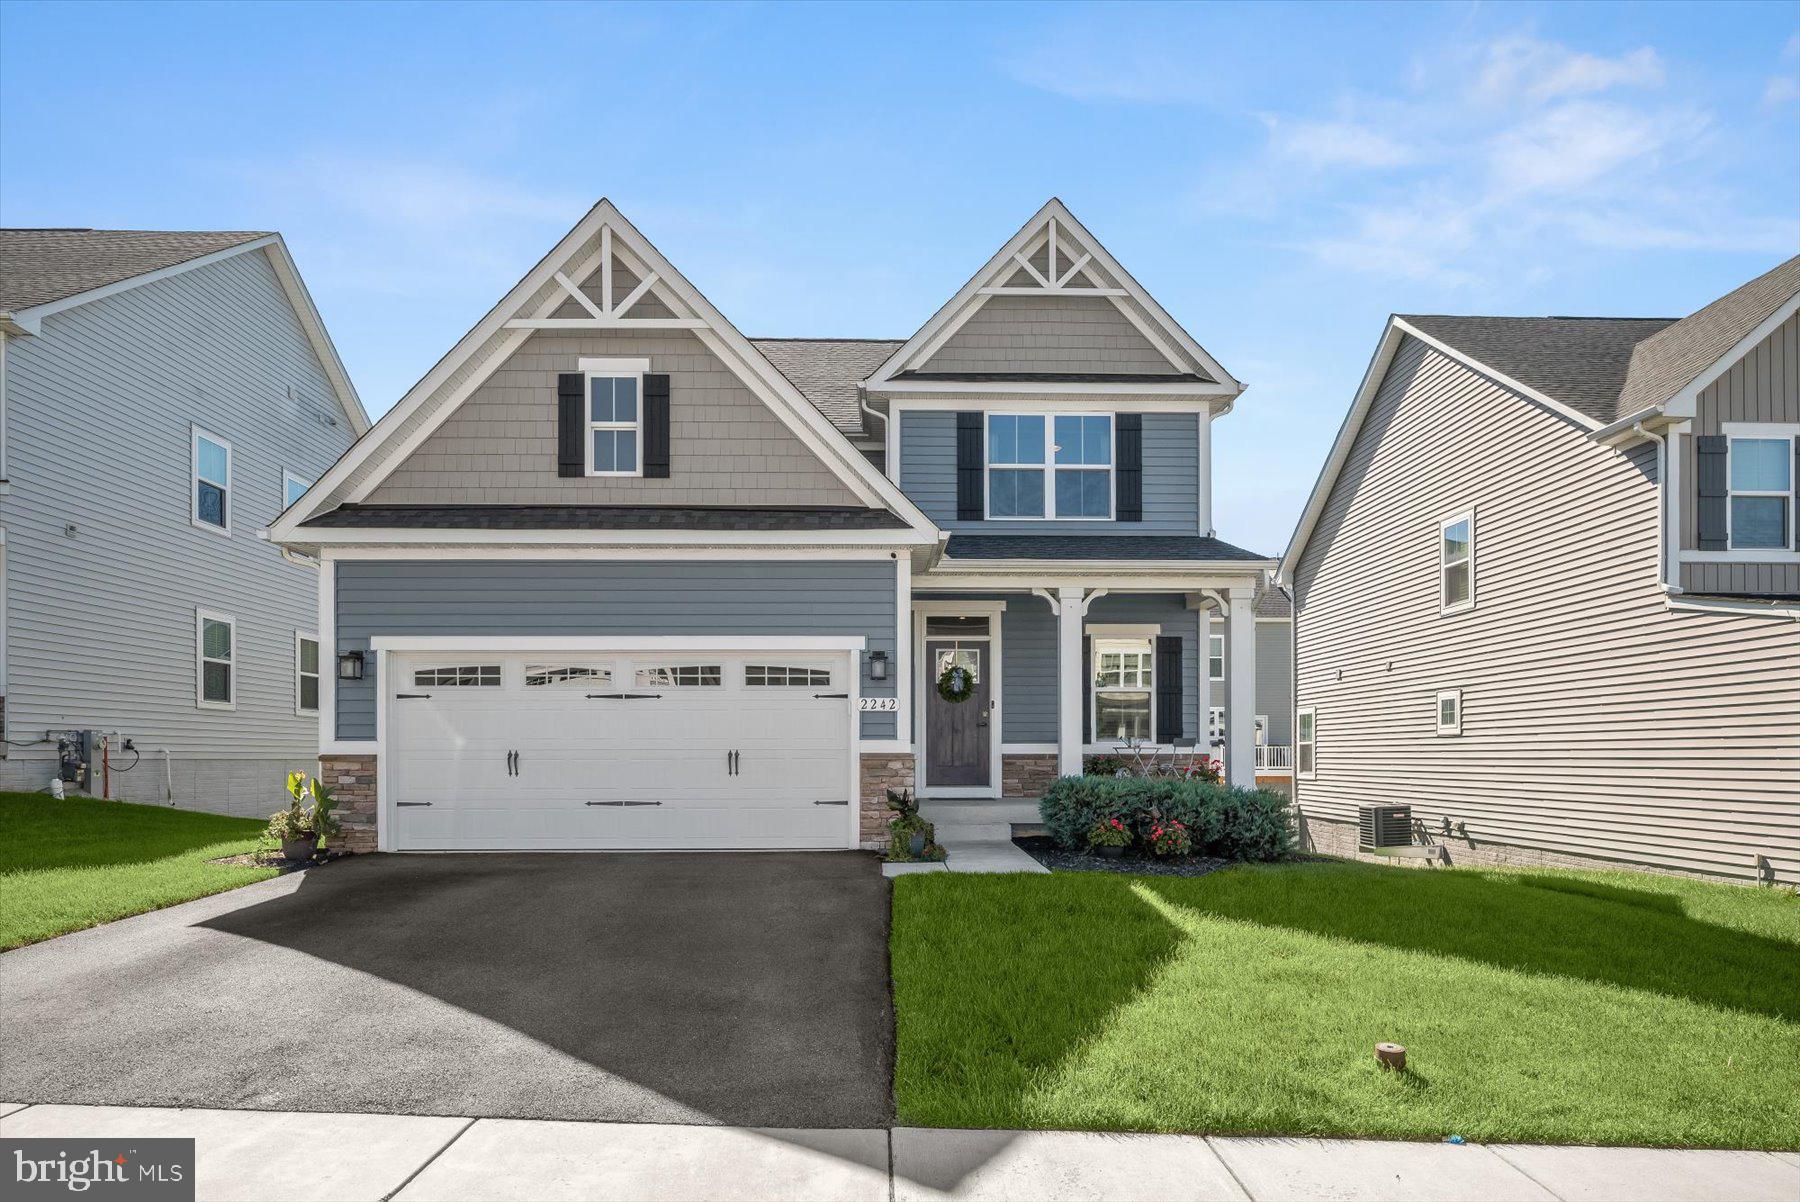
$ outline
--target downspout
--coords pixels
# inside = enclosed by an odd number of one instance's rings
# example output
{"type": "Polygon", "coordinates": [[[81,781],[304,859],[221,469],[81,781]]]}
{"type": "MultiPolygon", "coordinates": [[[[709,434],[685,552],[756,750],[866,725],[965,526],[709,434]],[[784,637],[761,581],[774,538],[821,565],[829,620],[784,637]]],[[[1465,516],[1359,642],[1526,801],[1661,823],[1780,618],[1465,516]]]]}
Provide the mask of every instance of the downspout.
{"type": "Polygon", "coordinates": [[[1668,532],[1670,501],[1668,486],[1667,460],[1669,451],[1666,436],[1649,430],[1640,420],[1632,426],[1633,434],[1655,442],[1658,487],[1656,559],[1658,588],[1665,594],[1677,594],[1682,591],[1669,577],[1668,532]]]}

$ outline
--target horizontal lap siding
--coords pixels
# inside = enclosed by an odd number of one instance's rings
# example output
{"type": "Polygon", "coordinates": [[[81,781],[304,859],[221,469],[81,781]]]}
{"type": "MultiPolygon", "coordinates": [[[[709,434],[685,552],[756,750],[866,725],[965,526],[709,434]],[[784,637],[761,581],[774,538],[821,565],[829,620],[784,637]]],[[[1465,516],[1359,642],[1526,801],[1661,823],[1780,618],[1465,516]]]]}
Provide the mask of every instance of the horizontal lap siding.
{"type": "Polygon", "coordinates": [[[1266,742],[1279,745],[1291,742],[1292,720],[1292,648],[1291,629],[1288,623],[1258,622],[1256,630],[1255,698],[1256,712],[1267,717],[1266,742]]]}
{"type": "Polygon", "coordinates": [[[1197,533],[1199,484],[1198,415],[1153,413],[1143,415],[1143,520],[1139,522],[1093,521],[958,521],[956,501],[956,413],[937,410],[914,410],[901,413],[898,481],[902,491],[943,530],[992,533],[1173,534],[1191,535],[1197,533]]]}
{"type": "MultiPolygon", "coordinates": [[[[340,650],[365,649],[373,636],[711,636],[865,636],[868,652],[895,652],[895,578],[891,561],[746,562],[345,561],[337,564],[337,631],[340,650]]],[[[338,682],[338,737],[360,741],[374,738],[377,687],[372,670],[362,682],[338,682]]],[[[893,738],[896,726],[893,714],[863,715],[863,738],[893,738]]],[[[865,696],[893,696],[894,677],[875,683],[865,674],[860,688],[865,696]]]]}
{"type": "Polygon", "coordinates": [[[1078,373],[1177,374],[1177,370],[1106,297],[1030,297],[992,296],[919,370],[931,372],[1055,372],[1078,373]]]}
{"type": "Polygon", "coordinates": [[[1683,870],[1753,877],[1755,855],[1767,856],[1785,880],[1800,878],[1800,623],[1668,609],[1657,586],[1655,454],[1648,446],[1625,455],[1596,445],[1565,422],[1409,339],[1397,354],[1297,568],[1298,704],[1318,706],[1317,779],[1298,783],[1300,804],[1310,814],[1352,822],[1359,804],[1410,803],[1427,822],[1463,822],[1478,840],[1683,870]],[[1438,613],[1437,541],[1440,520],[1471,506],[1476,509],[1476,609],[1448,617],[1438,613]],[[1434,735],[1435,692],[1463,689],[1463,735],[1434,735]]]}
{"type": "MultiPolygon", "coordinates": [[[[282,470],[315,480],[352,440],[348,422],[265,254],[255,250],[46,317],[40,336],[9,339],[6,351],[10,492],[0,503],[7,540],[7,733],[15,741],[39,738],[48,728],[90,728],[123,732],[144,749],[165,748],[180,757],[305,761],[317,752],[317,720],[294,714],[294,634],[316,630],[316,570],[287,560],[258,534],[282,509],[282,470]],[[231,615],[237,628],[237,709],[201,710],[195,704],[195,606],[231,615]],[[233,445],[229,538],[191,524],[191,427],[194,423],[233,445]]],[[[14,747],[12,757],[48,756],[50,749],[14,747]]],[[[138,773],[161,772],[147,753],[138,773]]]]}

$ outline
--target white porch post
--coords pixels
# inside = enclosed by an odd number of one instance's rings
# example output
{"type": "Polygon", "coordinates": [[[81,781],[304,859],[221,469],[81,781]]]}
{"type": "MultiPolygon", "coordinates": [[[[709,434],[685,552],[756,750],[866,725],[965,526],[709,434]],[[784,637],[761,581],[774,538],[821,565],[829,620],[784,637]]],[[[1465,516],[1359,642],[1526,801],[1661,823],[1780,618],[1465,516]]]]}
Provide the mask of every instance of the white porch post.
{"type": "Polygon", "coordinates": [[[1253,788],[1255,781],[1255,629],[1253,588],[1229,588],[1229,612],[1227,626],[1226,768],[1229,784],[1253,788]]]}
{"type": "Polygon", "coordinates": [[[1082,707],[1082,634],[1085,611],[1085,588],[1058,588],[1058,775],[1079,775],[1082,770],[1083,750],[1082,707]]]}

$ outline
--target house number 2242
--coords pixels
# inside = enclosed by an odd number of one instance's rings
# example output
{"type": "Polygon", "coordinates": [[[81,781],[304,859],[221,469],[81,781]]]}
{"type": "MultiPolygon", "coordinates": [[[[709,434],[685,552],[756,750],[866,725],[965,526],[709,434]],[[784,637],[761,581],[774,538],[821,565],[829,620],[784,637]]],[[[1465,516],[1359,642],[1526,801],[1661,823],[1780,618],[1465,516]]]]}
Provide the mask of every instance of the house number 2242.
{"type": "Polygon", "coordinates": [[[891,697],[863,697],[858,699],[858,710],[865,712],[897,712],[898,706],[898,699],[891,697]]]}

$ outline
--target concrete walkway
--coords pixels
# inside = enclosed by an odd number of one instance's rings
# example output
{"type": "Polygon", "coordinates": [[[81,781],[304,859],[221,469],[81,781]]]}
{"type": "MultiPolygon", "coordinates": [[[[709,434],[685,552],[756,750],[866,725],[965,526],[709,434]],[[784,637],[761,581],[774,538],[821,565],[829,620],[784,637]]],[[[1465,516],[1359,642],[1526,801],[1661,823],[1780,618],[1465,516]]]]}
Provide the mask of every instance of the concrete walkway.
{"type": "Polygon", "coordinates": [[[1800,1197],[1800,1153],[1436,1144],[1371,1141],[912,1129],[782,1129],[320,1113],[0,1104],[0,1137],[112,1140],[159,1137],[196,1138],[198,1198],[244,1202],[486,1200],[854,1200],[909,1202],[943,1198],[1073,1202],[1116,1199],[1273,1200],[1639,1200],[1666,1202],[1791,1202],[1800,1197]]]}
{"type": "Polygon", "coordinates": [[[1041,819],[1036,801],[982,801],[952,800],[921,802],[920,814],[934,824],[937,841],[948,853],[942,867],[951,872],[1003,873],[1007,872],[1044,873],[1049,870],[1012,842],[1013,824],[1036,824],[1041,819]]]}

